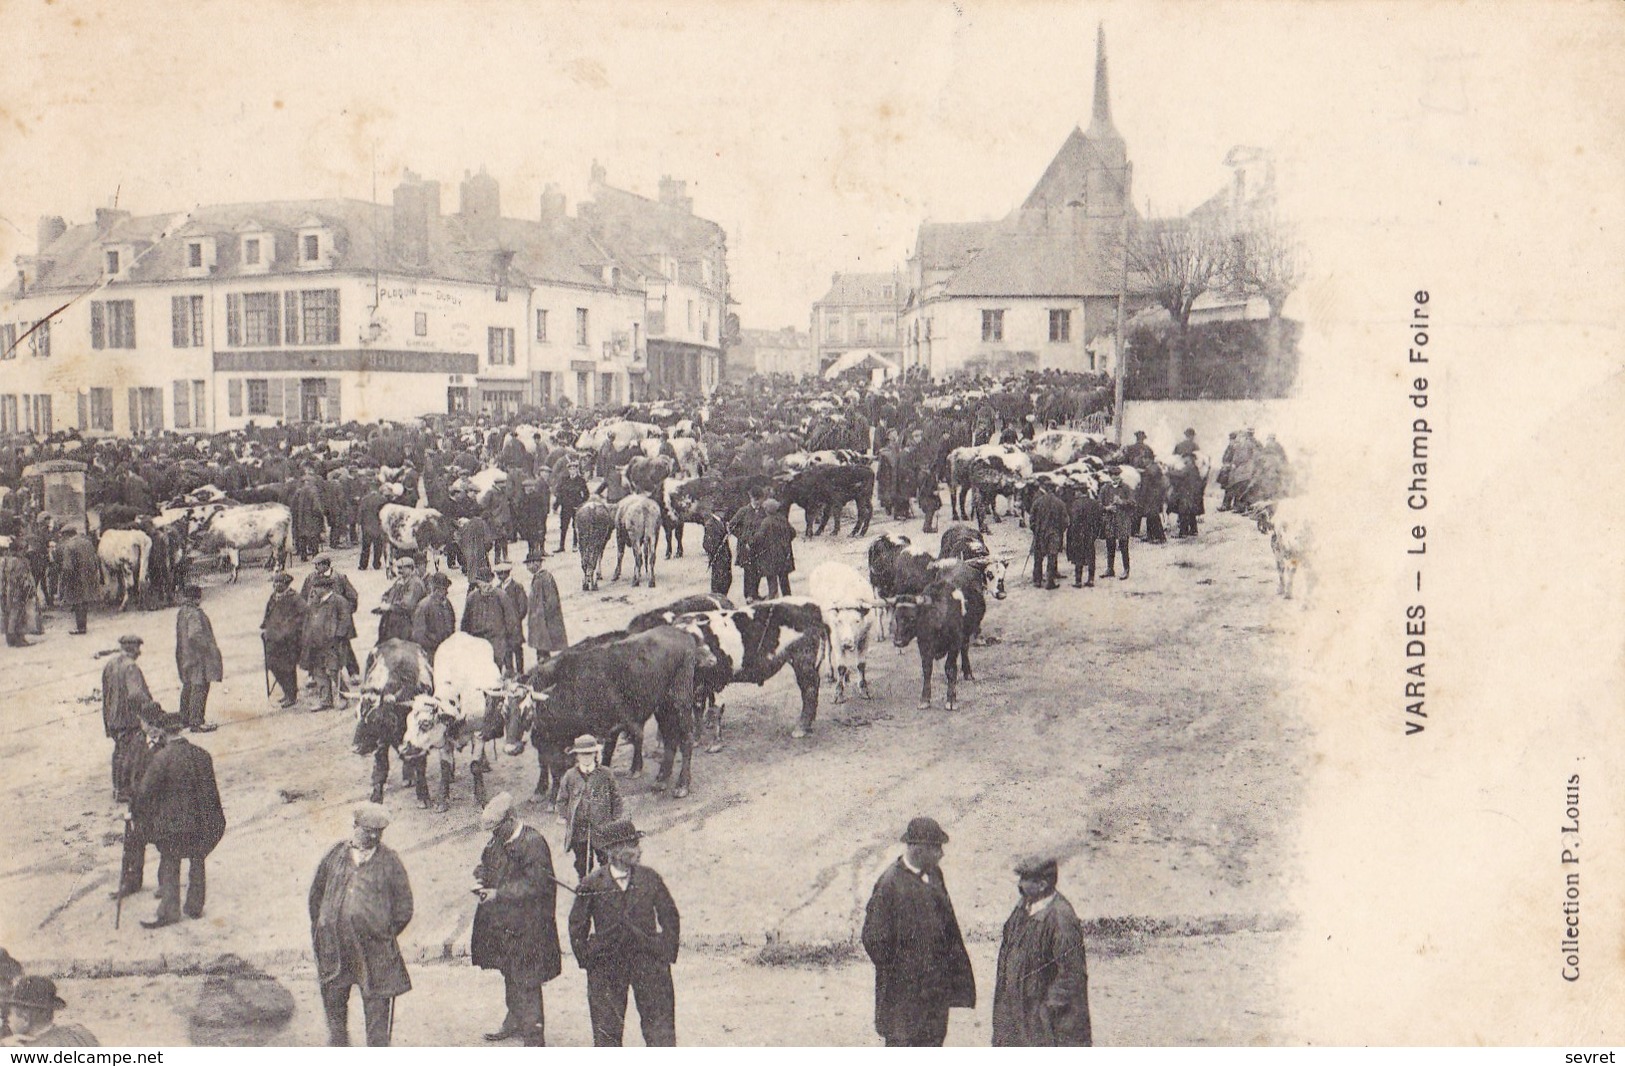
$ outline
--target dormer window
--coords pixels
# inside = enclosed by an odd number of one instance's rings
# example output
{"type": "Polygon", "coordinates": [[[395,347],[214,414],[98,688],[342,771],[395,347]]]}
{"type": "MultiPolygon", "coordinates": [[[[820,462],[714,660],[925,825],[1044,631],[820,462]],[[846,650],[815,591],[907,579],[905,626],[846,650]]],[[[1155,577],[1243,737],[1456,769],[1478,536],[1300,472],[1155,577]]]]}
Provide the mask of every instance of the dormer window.
{"type": "Polygon", "coordinates": [[[121,259],[119,250],[107,250],[105,253],[105,273],[109,276],[117,276],[120,271],[121,259]]]}
{"type": "Polygon", "coordinates": [[[214,238],[208,236],[186,237],[183,248],[183,261],[186,274],[191,277],[207,277],[216,266],[216,247],[214,238]]]}
{"type": "Polygon", "coordinates": [[[298,229],[296,249],[297,265],[300,270],[326,269],[331,266],[334,249],[334,235],[332,229],[320,218],[312,216],[305,219],[298,229]]]}
{"type": "Polygon", "coordinates": [[[203,248],[201,242],[189,242],[187,246],[187,268],[196,270],[203,267],[203,248]]]}
{"type": "Polygon", "coordinates": [[[302,261],[308,263],[318,262],[320,258],[320,235],[310,234],[304,236],[301,243],[302,253],[302,261]]]}
{"type": "MultiPolygon", "coordinates": [[[[276,257],[275,235],[265,229],[255,220],[248,220],[237,228],[236,233],[239,243],[239,271],[248,274],[262,274],[267,273],[276,257]]],[[[205,263],[209,258],[207,246],[205,252],[205,263]]]]}
{"type": "Polygon", "coordinates": [[[257,238],[250,238],[244,241],[244,265],[262,265],[261,240],[257,238]]]}

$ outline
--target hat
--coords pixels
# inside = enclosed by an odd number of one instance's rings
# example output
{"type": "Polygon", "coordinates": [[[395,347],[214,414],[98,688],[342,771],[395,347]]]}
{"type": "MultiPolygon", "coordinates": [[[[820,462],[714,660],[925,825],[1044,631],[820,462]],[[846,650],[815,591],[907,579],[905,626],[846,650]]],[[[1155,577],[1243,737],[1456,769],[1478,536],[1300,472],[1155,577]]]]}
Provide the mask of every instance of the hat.
{"type": "Polygon", "coordinates": [[[1144,439],[1147,435],[1145,431],[1136,431],[1134,436],[1138,439],[1144,439]]]}
{"type": "Polygon", "coordinates": [[[182,594],[186,599],[193,600],[200,600],[202,596],[202,588],[195,584],[188,584],[182,588],[182,594]]]}
{"type": "Polygon", "coordinates": [[[645,835],[636,829],[632,821],[625,819],[621,819],[609,823],[602,828],[597,835],[596,845],[605,848],[634,843],[645,835]]]}
{"type": "Polygon", "coordinates": [[[430,585],[439,588],[450,588],[452,583],[450,577],[443,573],[434,573],[429,579],[430,585]]]}
{"type": "Polygon", "coordinates": [[[778,500],[769,498],[763,504],[763,509],[769,513],[776,513],[781,508],[778,500]]]}
{"type": "Polygon", "coordinates": [[[144,643],[144,639],[137,635],[131,634],[127,634],[118,638],[118,643],[122,646],[140,646],[144,643]]]}
{"type": "Polygon", "coordinates": [[[568,750],[570,754],[579,754],[596,752],[600,750],[601,744],[593,734],[582,734],[576,738],[573,744],[568,750]]]}
{"type": "Polygon", "coordinates": [[[1054,885],[1058,880],[1058,861],[1055,857],[1047,855],[1034,855],[1023,859],[1014,867],[1014,871],[1019,878],[1046,881],[1054,885]]]}
{"type": "Polygon", "coordinates": [[[358,827],[374,830],[381,831],[387,827],[391,820],[390,813],[382,804],[367,802],[356,805],[353,814],[354,824],[358,827]]]}
{"type": "Polygon", "coordinates": [[[317,555],[313,561],[315,566],[321,566],[325,565],[332,566],[332,560],[330,556],[326,554],[317,555]]]}
{"type": "Polygon", "coordinates": [[[922,816],[911,819],[900,841],[907,844],[930,844],[939,845],[946,844],[950,839],[934,819],[922,816]]]}
{"type": "Polygon", "coordinates": [[[496,795],[484,808],[480,817],[480,826],[482,830],[490,831],[498,827],[502,822],[512,811],[513,801],[511,794],[505,791],[496,795]]]}
{"type": "Polygon", "coordinates": [[[167,733],[177,733],[183,731],[186,727],[186,720],[181,714],[174,712],[166,712],[157,716],[154,720],[154,724],[167,733]]]}
{"type": "Polygon", "coordinates": [[[494,564],[493,568],[494,572],[500,574],[512,572],[512,564],[505,561],[494,564]]]}
{"type": "Polygon", "coordinates": [[[415,568],[417,561],[410,556],[404,556],[397,560],[397,568],[404,567],[415,568]]]}
{"type": "Polygon", "coordinates": [[[273,584],[279,586],[290,586],[293,581],[293,577],[285,572],[279,572],[273,576],[273,584]]]}
{"type": "Polygon", "coordinates": [[[64,1009],[67,1005],[57,994],[57,990],[53,981],[45,976],[27,975],[18,978],[8,994],[0,1002],[5,1006],[19,1006],[37,1009],[54,1010],[64,1009]]]}

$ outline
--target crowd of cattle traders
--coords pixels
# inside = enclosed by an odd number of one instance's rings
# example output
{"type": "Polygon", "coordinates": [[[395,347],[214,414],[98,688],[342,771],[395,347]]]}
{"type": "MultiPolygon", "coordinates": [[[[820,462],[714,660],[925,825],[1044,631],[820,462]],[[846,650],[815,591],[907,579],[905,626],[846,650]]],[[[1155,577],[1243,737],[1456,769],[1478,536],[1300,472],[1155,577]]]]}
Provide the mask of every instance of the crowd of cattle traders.
{"type": "MultiPolygon", "coordinates": [[[[77,634],[86,632],[91,609],[197,608],[199,575],[212,565],[239,581],[245,552],[262,553],[273,584],[261,627],[267,674],[287,707],[356,704],[355,751],[372,759],[371,803],[384,801],[393,750],[419,807],[448,811],[457,752],[467,752],[475,802],[485,808],[492,758],[536,749],[538,793],[554,809],[578,759],[590,749],[608,766],[620,741],[632,747],[632,773],[641,772],[646,724],[654,718],[663,751],[655,787],[686,796],[695,739],[722,750],[722,689],[731,684],[763,684],[788,667],[802,695],[794,739],[812,732],[826,671],[837,701],[869,694],[866,649],[885,638],[920,651],[922,708],[931,707],[933,674],[941,662],[950,712],[989,604],[1025,566],[992,551],[984,537],[990,522],[1016,521],[1030,530],[1033,585],[1055,590],[1063,554],[1078,588],[1095,584],[1097,543],[1106,543],[1105,576],[1130,579],[1130,541],[1162,542],[1166,513],[1178,538],[1196,537],[1213,462],[1191,429],[1160,459],[1142,433],[1121,448],[1103,433],[1111,393],[1101,378],[1049,372],[1005,380],[840,389],[768,378],[725,387],[709,398],[596,411],[534,410],[509,420],[430,415],[410,424],[277,425],[216,434],[173,434],[137,439],[13,438],[0,447],[0,603],[8,644],[25,644],[46,607],[72,611],[77,634]],[[683,556],[686,526],[699,525],[711,586],[637,613],[623,629],[569,642],[549,558],[575,548],[587,591],[599,589],[613,539],[617,582],[630,549],[632,586],[656,587],[656,557],[683,556]],[[923,518],[920,539],[886,531],[869,544],[867,575],[841,562],[822,562],[792,591],[797,507],[801,536],[838,535],[849,503],[851,538],[867,534],[876,502],[895,520],[923,518]],[[57,457],[85,462],[88,529],[57,525],[43,510],[34,464],[57,457]],[[370,652],[356,658],[358,593],[333,565],[332,550],[355,547],[360,567],[389,575],[370,652]],[[287,571],[295,555],[316,565],[297,592],[287,571]],[[452,568],[469,582],[461,613],[449,601],[452,568]],[[429,755],[439,764],[438,797],[429,793],[429,755]],[[945,494],[951,518],[936,526],[945,494]]],[[[1271,538],[1285,595],[1305,553],[1307,528],[1292,510],[1293,475],[1280,444],[1245,427],[1230,434],[1217,467],[1223,508],[1250,515],[1271,538]]],[[[128,802],[139,784],[140,753],[162,715],[139,673],[139,640],[109,666],[102,692],[118,799],[128,802]]],[[[208,681],[220,680],[217,649],[195,682],[184,726],[202,729],[208,681]]],[[[602,832],[619,823],[620,804],[591,803],[602,832]]],[[[608,854],[591,845],[577,859],[581,875],[608,854]]]]}

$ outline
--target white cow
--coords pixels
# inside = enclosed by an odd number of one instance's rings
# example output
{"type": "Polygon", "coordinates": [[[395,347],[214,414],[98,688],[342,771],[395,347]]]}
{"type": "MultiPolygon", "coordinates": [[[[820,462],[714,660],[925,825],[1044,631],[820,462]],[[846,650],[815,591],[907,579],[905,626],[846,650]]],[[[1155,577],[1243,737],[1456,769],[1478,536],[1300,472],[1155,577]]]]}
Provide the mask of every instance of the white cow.
{"type": "Polygon", "coordinates": [[[1038,433],[1029,443],[1027,449],[1033,457],[1043,459],[1057,466],[1064,466],[1088,456],[1105,456],[1113,450],[1103,435],[1068,429],[1052,429],[1038,433]]]}
{"type": "Polygon", "coordinates": [[[452,486],[453,491],[470,491],[474,493],[477,503],[483,508],[489,503],[497,491],[506,486],[508,475],[506,471],[496,467],[490,467],[463,478],[459,478],[452,486]]]}
{"type": "Polygon", "coordinates": [[[1314,570],[1310,564],[1313,545],[1313,529],[1307,509],[1299,500],[1287,499],[1259,505],[1255,512],[1260,531],[1269,533],[1271,546],[1278,570],[1278,592],[1284,599],[1291,599],[1295,575],[1300,567],[1304,569],[1306,590],[1312,593],[1314,585],[1314,570]]]}
{"type": "Polygon", "coordinates": [[[835,704],[844,702],[847,684],[855,667],[859,680],[859,695],[865,699],[872,698],[866,678],[867,652],[871,642],[881,636],[881,622],[884,604],[875,600],[868,581],[849,565],[834,561],[827,561],[814,568],[808,579],[808,597],[818,604],[828,628],[828,659],[832,679],[836,684],[835,704]]]}
{"type": "Polygon", "coordinates": [[[277,503],[261,503],[224,508],[208,516],[199,528],[199,538],[204,549],[221,551],[232,570],[229,582],[237,582],[240,572],[241,550],[263,546],[270,548],[267,569],[285,570],[293,549],[292,516],[288,506],[277,503]]]}
{"type": "Polygon", "coordinates": [[[408,507],[400,504],[386,503],[379,510],[380,524],[388,544],[387,574],[394,577],[397,559],[402,555],[413,554],[421,549],[425,554],[425,573],[438,572],[443,564],[444,549],[451,535],[451,525],[437,509],[423,507],[408,507]]]}
{"type": "MultiPolygon", "coordinates": [[[[415,696],[408,716],[401,751],[404,759],[426,759],[431,751],[437,752],[440,765],[440,798],[434,809],[447,812],[456,750],[466,746],[484,747],[482,736],[489,700],[503,698],[504,681],[489,641],[459,631],[446,639],[437,649],[433,660],[434,693],[415,696]]],[[[470,762],[476,803],[483,807],[486,801],[483,777],[490,767],[483,750],[470,762]]],[[[492,739],[501,739],[499,729],[492,739]]]]}
{"type": "Polygon", "coordinates": [[[141,582],[146,572],[152,548],[151,538],[144,531],[129,529],[103,531],[98,542],[98,557],[102,565],[105,584],[114,591],[114,599],[123,609],[127,609],[132,599],[139,601],[141,582]]]}

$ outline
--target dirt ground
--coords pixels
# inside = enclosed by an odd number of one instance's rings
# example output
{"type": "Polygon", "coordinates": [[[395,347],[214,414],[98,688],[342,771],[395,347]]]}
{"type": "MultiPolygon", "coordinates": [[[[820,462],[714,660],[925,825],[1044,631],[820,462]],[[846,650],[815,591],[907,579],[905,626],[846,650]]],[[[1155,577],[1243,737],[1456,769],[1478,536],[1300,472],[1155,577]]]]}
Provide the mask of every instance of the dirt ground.
{"type": "MultiPolygon", "coordinates": [[[[1039,849],[1063,856],[1061,888],[1088,925],[1094,1034],[1102,1045],[1285,1042],[1274,973],[1291,915],[1284,912],[1309,739],[1285,686],[1282,647],[1298,612],[1278,599],[1268,542],[1243,518],[1209,513],[1198,541],[1134,546],[1134,576],[1086,590],[1037,591],[1019,572],[1029,537],[1008,519],[989,538],[1014,564],[1009,597],[991,606],[956,712],[935,708],[918,710],[919,656],[884,645],[870,651],[875,699],[835,705],[826,687],[812,738],[789,739],[800,700],[788,671],[765,686],[728,689],[726,750],[696,757],[693,794],[679,802],[653,791],[650,778],[619,780],[631,815],[646,832],[644,860],[663,874],[682,910],[684,954],[677,968],[680,1038],[692,1044],[872,1044],[872,971],[853,944],[869,891],[910,816],[930,813],[951,834],[943,870],[976,962],[980,1007],[954,1013],[950,1043],[987,1042],[998,931],[1015,900],[1012,859],[1039,849]]],[[[183,1044],[203,973],[231,954],[276,977],[297,997],[297,1015],[276,1041],[304,1045],[326,1039],[310,969],[306,892],[322,852],[348,833],[350,807],[366,796],[368,763],[351,752],[352,713],[277,710],[266,696],[256,629],[270,585],[264,570],[246,569],[239,585],[209,574],[204,603],[224,650],[228,680],[212,690],[208,716],[222,728],[197,740],[214,755],[230,828],[210,863],[206,917],[150,933],[151,897],[128,899],[120,930],[112,929],[119,828],[99,715],[99,651],[130,630],[147,639],[143,665],[160,704],[177,706],[172,611],[92,616],[90,637],[73,637],[59,614],[33,648],[5,650],[0,661],[0,751],[8,844],[0,858],[0,942],[30,969],[64,976],[69,1014],[109,1042],[183,1044]]],[[[500,1019],[500,977],[467,967],[472,871],[483,843],[467,774],[457,776],[450,814],[419,810],[395,774],[385,799],[397,816],[385,839],[406,861],[418,910],[402,941],[417,987],[399,1006],[398,1044],[467,1044],[500,1019]]],[[[582,594],[575,555],[551,558],[572,639],[621,626],[632,613],[706,587],[696,528],[688,530],[689,557],[660,564],[658,590],[632,589],[628,579],[582,594]]],[[[564,977],[549,986],[549,1041],[569,1045],[587,1040],[583,977],[568,958],[564,977]]],[[[561,825],[530,797],[537,767],[531,752],[499,762],[493,779],[547,835],[562,873],[561,825]]],[[[799,576],[831,557],[866,571],[864,554],[873,534],[919,528],[877,519],[869,537],[797,539],[799,576]]],[[[334,553],[361,592],[358,651],[371,643],[383,575],[354,572],[355,550],[334,553]]]]}

